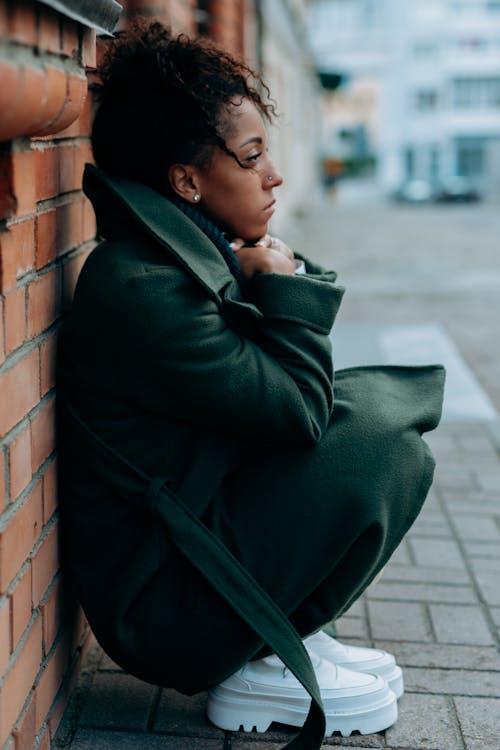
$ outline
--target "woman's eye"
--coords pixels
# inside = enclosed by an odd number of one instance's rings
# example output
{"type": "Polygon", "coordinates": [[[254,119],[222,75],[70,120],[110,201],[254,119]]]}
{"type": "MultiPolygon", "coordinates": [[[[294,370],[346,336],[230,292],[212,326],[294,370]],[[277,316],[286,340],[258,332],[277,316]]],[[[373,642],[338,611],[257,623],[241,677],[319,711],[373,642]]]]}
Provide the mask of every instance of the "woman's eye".
{"type": "Polygon", "coordinates": [[[246,160],[248,162],[256,162],[261,155],[261,152],[258,152],[258,153],[248,156],[246,160]]]}

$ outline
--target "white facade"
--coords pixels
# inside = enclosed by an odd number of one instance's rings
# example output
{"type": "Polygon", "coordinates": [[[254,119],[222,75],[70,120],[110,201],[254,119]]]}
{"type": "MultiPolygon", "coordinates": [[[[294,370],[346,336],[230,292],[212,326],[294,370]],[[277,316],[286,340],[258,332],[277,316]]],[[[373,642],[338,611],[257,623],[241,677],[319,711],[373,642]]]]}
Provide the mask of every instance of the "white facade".
{"type": "Polygon", "coordinates": [[[438,183],[456,174],[467,176],[481,190],[495,194],[500,192],[500,0],[420,0],[413,2],[393,0],[317,0],[311,6],[311,33],[319,67],[348,72],[353,77],[370,73],[380,81],[381,98],[374,135],[379,158],[379,176],[384,189],[391,190],[407,179],[420,178],[438,183]]]}
{"type": "Polygon", "coordinates": [[[261,59],[264,79],[269,86],[272,97],[276,100],[279,117],[275,127],[269,128],[269,150],[284,178],[284,184],[279,190],[278,208],[272,223],[273,231],[278,233],[285,228],[291,214],[303,210],[313,198],[318,181],[319,168],[317,147],[320,125],[321,90],[314,63],[307,30],[306,4],[304,0],[261,0],[259,7],[261,18],[261,59]]]}

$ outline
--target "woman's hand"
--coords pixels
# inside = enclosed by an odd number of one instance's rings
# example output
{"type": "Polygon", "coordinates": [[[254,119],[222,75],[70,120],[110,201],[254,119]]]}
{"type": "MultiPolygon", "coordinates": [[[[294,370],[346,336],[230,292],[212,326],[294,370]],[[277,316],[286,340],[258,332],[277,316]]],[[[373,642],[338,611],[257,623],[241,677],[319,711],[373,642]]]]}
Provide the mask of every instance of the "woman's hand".
{"type": "Polygon", "coordinates": [[[295,273],[294,255],[291,249],[279,239],[266,235],[251,246],[247,245],[243,239],[237,238],[230,244],[236,256],[242,273],[246,279],[251,279],[256,273],[279,273],[291,275],[295,273]]]}

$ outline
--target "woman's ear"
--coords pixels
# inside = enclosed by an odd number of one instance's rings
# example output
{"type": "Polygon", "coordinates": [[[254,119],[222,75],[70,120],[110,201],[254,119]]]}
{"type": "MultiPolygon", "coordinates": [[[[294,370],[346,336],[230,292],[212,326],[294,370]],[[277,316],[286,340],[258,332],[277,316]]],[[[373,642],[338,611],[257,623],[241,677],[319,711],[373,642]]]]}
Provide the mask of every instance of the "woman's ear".
{"type": "Polygon", "coordinates": [[[199,182],[196,169],[192,165],[174,164],[169,167],[168,174],[170,185],[175,194],[187,201],[191,203],[198,203],[200,199],[199,182]]]}

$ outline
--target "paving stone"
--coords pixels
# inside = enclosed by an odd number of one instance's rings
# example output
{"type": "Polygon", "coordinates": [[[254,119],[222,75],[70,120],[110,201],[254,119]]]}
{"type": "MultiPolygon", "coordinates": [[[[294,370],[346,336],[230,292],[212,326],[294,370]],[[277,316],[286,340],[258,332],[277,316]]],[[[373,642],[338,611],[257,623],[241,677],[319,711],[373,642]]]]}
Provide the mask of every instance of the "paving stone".
{"type": "Polygon", "coordinates": [[[439,488],[457,490],[479,490],[485,488],[478,484],[478,481],[471,470],[453,466],[448,462],[445,464],[437,462],[435,476],[435,481],[439,488]]]}
{"type": "Polygon", "coordinates": [[[479,608],[470,606],[430,604],[429,611],[438,642],[443,643],[486,645],[493,645],[494,641],[483,613],[479,608]]]}
{"type": "Polygon", "coordinates": [[[393,582],[385,582],[382,580],[378,585],[366,593],[367,598],[372,599],[390,600],[410,602],[438,602],[464,604],[473,604],[477,603],[477,597],[472,587],[460,585],[423,584],[414,582],[408,582],[404,584],[393,582]]]}
{"type": "Polygon", "coordinates": [[[493,620],[496,625],[500,626],[500,607],[498,608],[492,607],[494,608],[490,608],[490,613],[493,620]]]}
{"type": "Polygon", "coordinates": [[[345,614],[348,616],[357,617],[365,617],[365,608],[364,603],[362,597],[355,602],[351,606],[345,614]]]}
{"type": "Polygon", "coordinates": [[[399,702],[399,718],[395,725],[387,730],[386,735],[387,743],[393,748],[425,748],[425,750],[461,750],[461,745],[455,725],[453,713],[453,707],[449,699],[442,696],[415,694],[406,694],[399,702]]]}
{"type": "Polygon", "coordinates": [[[476,572],[476,579],[482,595],[487,603],[493,605],[500,605],[500,578],[498,572],[491,571],[493,572],[476,572]]]}
{"type": "Polygon", "coordinates": [[[361,618],[354,618],[343,616],[335,622],[337,636],[341,639],[350,638],[368,639],[368,628],[366,620],[361,618]]]}
{"type": "Polygon", "coordinates": [[[480,696],[491,697],[500,695],[500,672],[493,672],[466,670],[425,669],[409,667],[405,669],[405,681],[406,689],[410,692],[420,692],[447,695],[480,696]]]}
{"type": "Polygon", "coordinates": [[[158,689],[125,673],[96,672],[85,703],[79,718],[79,726],[86,727],[113,728],[131,731],[144,731],[147,727],[150,714],[158,689]]]}
{"type": "Polygon", "coordinates": [[[478,557],[494,559],[500,559],[500,544],[493,542],[466,542],[464,544],[466,554],[471,557],[478,557]]]}
{"type": "Polygon", "coordinates": [[[434,583],[437,581],[442,584],[470,584],[470,578],[468,573],[464,570],[460,570],[452,568],[438,568],[434,566],[416,565],[394,565],[390,564],[385,570],[383,576],[383,581],[434,583]]]}
{"type": "Polygon", "coordinates": [[[486,471],[477,472],[476,476],[479,487],[479,489],[489,492],[498,492],[500,489],[500,467],[486,471]]]}
{"type": "Polygon", "coordinates": [[[409,551],[407,539],[405,537],[394,552],[390,559],[389,565],[394,563],[401,564],[412,564],[413,560],[411,556],[409,551]]]}
{"type": "Polygon", "coordinates": [[[488,435],[484,434],[466,434],[456,436],[454,443],[455,448],[464,454],[476,458],[482,458],[487,459],[493,462],[498,460],[498,454],[488,435]]]}
{"type": "Polygon", "coordinates": [[[429,643],[415,643],[400,641],[375,640],[375,647],[384,649],[395,655],[398,662],[402,667],[410,666],[421,667],[440,667],[446,669],[464,669],[492,671],[500,671],[500,652],[494,647],[463,646],[429,643]]]}
{"type": "Polygon", "coordinates": [[[482,557],[469,557],[469,562],[475,574],[478,575],[485,572],[488,573],[495,573],[500,579],[500,558],[482,557]]]}
{"type": "Polygon", "coordinates": [[[197,738],[192,736],[178,737],[172,737],[161,735],[138,733],[100,731],[85,729],[87,730],[78,730],[71,745],[71,750],[147,750],[185,750],[224,750],[224,740],[213,740],[205,738],[197,738]]]}
{"type": "MultiPolygon", "coordinates": [[[[496,541],[500,543],[500,530],[494,518],[484,517],[478,517],[477,514],[454,514],[453,518],[453,522],[456,529],[457,533],[462,539],[482,541],[496,541]]],[[[498,512],[500,515],[500,506],[498,512]]]]}
{"type": "Polygon", "coordinates": [[[372,634],[375,639],[397,640],[395,639],[429,642],[433,641],[433,637],[428,616],[424,605],[420,604],[406,603],[403,608],[398,602],[388,602],[368,601],[369,620],[372,634]]]}
{"type": "Polygon", "coordinates": [[[199,737],[224,738],[224,732],[211,724],[206,717],[205,711],[206,701],[206,693],[201,693],[194,696],[186,696],[174,690],[163,689],[162,691],[152,731],[169,734],[184,735],[192,733],[199,737]]]}
{"type": "Polygon", "coordinates": [[[498,750],[500,743],[500,698],[455,698],[454,700],[461,729],[467,750],[498,750]]]}
{"type": "Polygon", "coordinates": [[[464,562],[459,548],[457,544],[454,540],[431,539],[418,537],[411,534],[409,539],[409,543],[414,555],[415,560],[418,565],[449,567],[457,569],[464,569],[464,562]]]}

